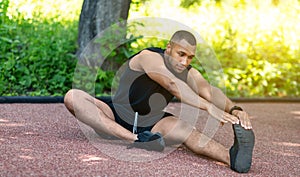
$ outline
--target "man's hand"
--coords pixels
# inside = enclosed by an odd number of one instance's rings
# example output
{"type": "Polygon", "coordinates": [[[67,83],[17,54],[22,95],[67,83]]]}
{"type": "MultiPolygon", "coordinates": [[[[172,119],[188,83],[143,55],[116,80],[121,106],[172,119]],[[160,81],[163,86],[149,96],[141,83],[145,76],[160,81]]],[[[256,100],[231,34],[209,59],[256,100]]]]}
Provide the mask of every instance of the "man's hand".
{"type": "Polygon", "coordinates": [[[246,129],[252,129],[252,126],[250,121],[249,116],[245,111],[235,110],[231,113],[235,116],[238,117],[241,123],[241,126],[246,129]]]}
{"type": "Polygon", "coordinates": [[[231,122],[233,124],[238,124],[239,122],[239,118],[234,115],[232,115],[223,111],[215,106],[216,105],[211,104],[210,105],[207,110],[210,115],[219,120],[223,123],[231,122]]]}

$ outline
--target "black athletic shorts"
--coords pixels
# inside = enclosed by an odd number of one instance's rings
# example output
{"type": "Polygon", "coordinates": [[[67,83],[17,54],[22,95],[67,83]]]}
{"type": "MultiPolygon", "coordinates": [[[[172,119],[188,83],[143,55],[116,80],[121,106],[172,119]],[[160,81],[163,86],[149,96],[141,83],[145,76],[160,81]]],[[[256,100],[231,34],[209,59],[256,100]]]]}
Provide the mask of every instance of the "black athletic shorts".
{"type": "MultiPolygon", "coordinates": [[[[104,98],[98,98],[102,101],[108,105],[111,109],[114,115],[115,119],[115,121],[123,127],[132,132],[133,130],[133,125],[129,124],[120,117],[117,113],[113,105],[112,100],[111,98],[106,97],[104,98]]],[[[155,125],[155,124],[150,126],[144,127],[137,127],[137,133],[140,133],[146,131],[151,131],[151,130],[155,125]]],[[[162,119],[169,116],[174,116],[173,114],[165,112],[161,119],[162,119]]]]}

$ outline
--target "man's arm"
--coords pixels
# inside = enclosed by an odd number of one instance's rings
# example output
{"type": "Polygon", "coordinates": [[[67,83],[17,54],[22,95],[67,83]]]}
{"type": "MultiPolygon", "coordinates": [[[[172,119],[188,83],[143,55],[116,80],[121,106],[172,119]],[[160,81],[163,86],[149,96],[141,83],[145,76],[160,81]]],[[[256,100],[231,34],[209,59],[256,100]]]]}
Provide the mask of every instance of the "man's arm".
{"type": "Polygon", "coordinates": [[[197,108],[201,109],[206,110],[214,117],[218,119],[223,122],[227,122],[238,123],[238,119],[236,117],[229,114],[219,109],[208,101],[204,99],[194,92],[187,84],[176,77],[167,69],[162,58],[159,54],[145,51],[141,53],[133,58],[130,64],[131,68],[134,68],[141,71],[142,70],[153,80],[160,84],[163,87],[183,102],[197,108]]]}
{"type": "MultiPolygon", "coordinates": [[[[196,69],[191,68],[188,77],[188,85],[198,94],[202,97],[216,106],[220,109],[225,111],[229,113],[231,108],[233,108],[234,104],[220,89],[210,85],[196,69]]],[[[252,127],[249,118],[249,116],[245,111],[235,110],[231,112],[234,116],[238,117],[241,122],[242,126],[247,129],[251,129],[252,127]]]]}

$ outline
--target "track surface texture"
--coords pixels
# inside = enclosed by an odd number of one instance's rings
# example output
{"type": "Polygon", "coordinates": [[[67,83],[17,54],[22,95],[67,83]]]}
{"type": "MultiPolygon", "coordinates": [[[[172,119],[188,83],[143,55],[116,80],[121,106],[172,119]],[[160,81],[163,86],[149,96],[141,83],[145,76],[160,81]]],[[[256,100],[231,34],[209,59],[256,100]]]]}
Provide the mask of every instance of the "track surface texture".
{"type": "MultiPolygon", "coordinates": [[[[236,104],[241,106],[251,115],[256,141],[254,149],[252,166],[248,174],[239,174],[233,171],[226,165],[195,154],[190,151],[183,146],[170,148],[162,152],[151,152],[141,149],[126,149],[127,144],[119,140],[105,140],[82,126],[66,109],[63,104],[0,104],[0,176],[99,176],[221,176],[300,176],[300,106],[300,102],[288,103],[243,103],[236,104]],[[150,160],[137,161],[142,156],[150,160]]],[[[229,148],[233,142],[233,132],[230,124],[226,124],[217,130],[213,138],[229,148]]],[[[199,118],[195,125],[201,130],[205,127],[207,114],[203,112],[199,114],[199,118]]],[[[178,103],[171,103],[166,110],[179,115],[182,106],[178,103]]]]}

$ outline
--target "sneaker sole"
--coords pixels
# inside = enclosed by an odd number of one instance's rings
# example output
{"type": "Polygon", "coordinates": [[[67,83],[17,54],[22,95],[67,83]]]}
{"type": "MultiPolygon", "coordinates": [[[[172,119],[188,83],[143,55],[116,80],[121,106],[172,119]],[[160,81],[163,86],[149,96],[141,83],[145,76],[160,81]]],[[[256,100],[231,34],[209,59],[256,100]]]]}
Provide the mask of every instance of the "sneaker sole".
{"type": "Polygon", "coordinates": [[[235,137],[234,144],[231,148],[230,150],[230,154],[231,168],[232,169],[240,173],[245,173],[249,171],[251,166],[252,160],[252,155],[255,141],[255,137],[252,129],[248,130],[244,129],[241,125],[237,124],[234,124],[233,127],[235,137]]]}

